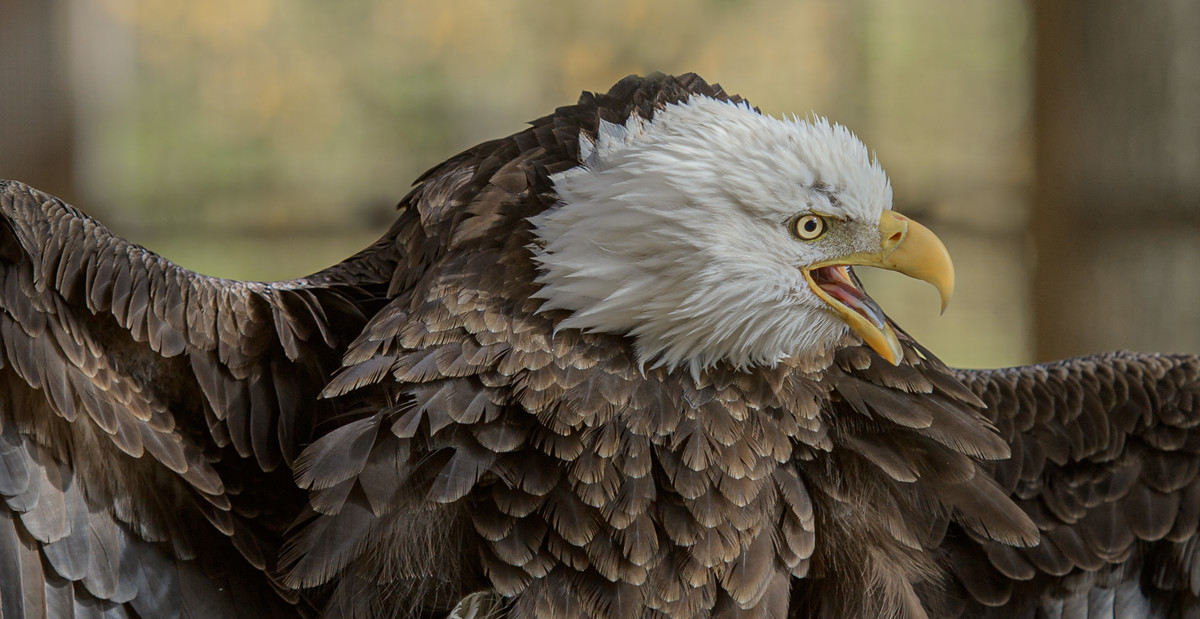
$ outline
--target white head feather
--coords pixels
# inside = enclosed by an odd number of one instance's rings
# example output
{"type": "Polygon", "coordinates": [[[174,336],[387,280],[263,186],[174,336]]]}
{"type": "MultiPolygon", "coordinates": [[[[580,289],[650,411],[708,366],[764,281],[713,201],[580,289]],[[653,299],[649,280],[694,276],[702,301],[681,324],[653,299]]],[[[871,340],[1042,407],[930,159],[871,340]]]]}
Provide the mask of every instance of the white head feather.
{"type": "Polygon", "coordinates": [[[824,120],[777,119],[754,112],[749,106],[696,96],[658,111],[649,121],[633,116],[624,126],[602,122],[596,141],[580,137],[581,165],[551,177],[561,204],[532,219],[540,243],[532,249],[542,269],[538,297],[545,300],[542,310],[565,309],[573,313],[558,326],[634,336],[640,364],[689,368],[694,374],[723,360],[741,369],[760,364],[772,365],[788,357],[818,354],[846,339],[850,329],[807,286],[799,268],[833,257],[831,249],[848,252],[869,248],[851,234],[819,244],[800,241],[788,229],[797,216],[814,211],[853,228],[875,229],[883,210],[891,208],[892,194],[886,174],[850,130],[824,120]]]}

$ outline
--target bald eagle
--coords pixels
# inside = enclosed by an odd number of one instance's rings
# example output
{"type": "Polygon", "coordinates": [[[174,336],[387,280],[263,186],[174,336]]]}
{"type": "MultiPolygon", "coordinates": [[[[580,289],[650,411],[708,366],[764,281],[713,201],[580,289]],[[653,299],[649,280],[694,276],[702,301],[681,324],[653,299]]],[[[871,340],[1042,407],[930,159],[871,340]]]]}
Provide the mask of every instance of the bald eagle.
{"type": "Polygon", "coordinates": [[[1168,617],[1200,609],[1200,434],[1200,358],[1119,353],[988,372],[950,369],[896,326],[863,290],[852,268],[877,266],[930,282],[948,299],[954,276],[946,250],[929,229],[893,211],[889,178],[852,132],[821,119],[775,119],[692,74],[625,78],[604,94],[587,94],[511,136],[474,147],[429,170],[400,203],[397,220],[379,241],[336,266],[302,279],[262,284],[204,277],[116,237],[82,212],[18,182],[0,182],[0,604],[3,617],[333,616],[338,617],[1168,617]]]}

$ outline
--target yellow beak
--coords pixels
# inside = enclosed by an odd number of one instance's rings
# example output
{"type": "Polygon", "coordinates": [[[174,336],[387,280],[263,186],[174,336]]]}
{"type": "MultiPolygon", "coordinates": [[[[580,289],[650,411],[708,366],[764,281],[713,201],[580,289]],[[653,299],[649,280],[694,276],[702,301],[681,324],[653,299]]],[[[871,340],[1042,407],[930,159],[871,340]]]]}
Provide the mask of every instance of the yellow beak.
{"type": "Polygon", "coordinates": [[[802,270],[809,286],[868,345],[891,363],[898,364],[903,354],[898,339],[882,311],[858,286],[850,271],[849,266],[871,266],[895,271],[930,283],[939,290],[944,311],[953,293],[954,283],[953,265],[945,246],[929,229],[893,211],[885,211],[879,221],[880,246],[876,251],[858,252],[812,265],[802,270]]]}

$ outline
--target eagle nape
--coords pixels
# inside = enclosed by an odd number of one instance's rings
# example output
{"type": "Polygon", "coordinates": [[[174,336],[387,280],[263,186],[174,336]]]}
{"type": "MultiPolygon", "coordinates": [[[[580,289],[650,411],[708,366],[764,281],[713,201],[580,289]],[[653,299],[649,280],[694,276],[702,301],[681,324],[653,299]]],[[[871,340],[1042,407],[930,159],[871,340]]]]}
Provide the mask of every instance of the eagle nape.
{"type": "Polygon", "coordinates": [[[880,165],[851,131],[822,119],[776,120],[695,75],[629,77],[535,121],[520,133],[471,148],[420,176],[380,240],[330,269],[287,282],[234,282],[193,273],[115,235],[72,206],[15,181],[0,181],[0,615],[148,617],[1177,617],[1200,610],[1200,458],[1200,360],[1196,356],[1118,353],[998,370],[952,370],[895,325],[856,281],[855,265],[890,269],[934,284],[946,304],[955,284],[949,255],[933,232],[893,211],[891,186],[880,165]]]}

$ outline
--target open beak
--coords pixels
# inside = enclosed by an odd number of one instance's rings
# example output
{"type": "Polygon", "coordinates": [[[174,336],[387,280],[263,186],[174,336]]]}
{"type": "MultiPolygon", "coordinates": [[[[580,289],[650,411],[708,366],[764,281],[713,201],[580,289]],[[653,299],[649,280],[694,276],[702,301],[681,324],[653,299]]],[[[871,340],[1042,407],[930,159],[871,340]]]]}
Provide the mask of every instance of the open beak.
{"type": "Polygon", "coordinates": [[[954,284],[953,266],[946,248],[929,229],[893,211],[885,211],[879,220],[880,246],[877,251],[858,252],[812,265],[802,270],[809,287],[868,345],[891,363],[898,364],[902,357],[902,350],[898,339],[879,306],[865,294],[850,270],[850,266],[871,266],[895,271],[930,283],[939,290],[943,312],[953,292],[954,284]]]}

